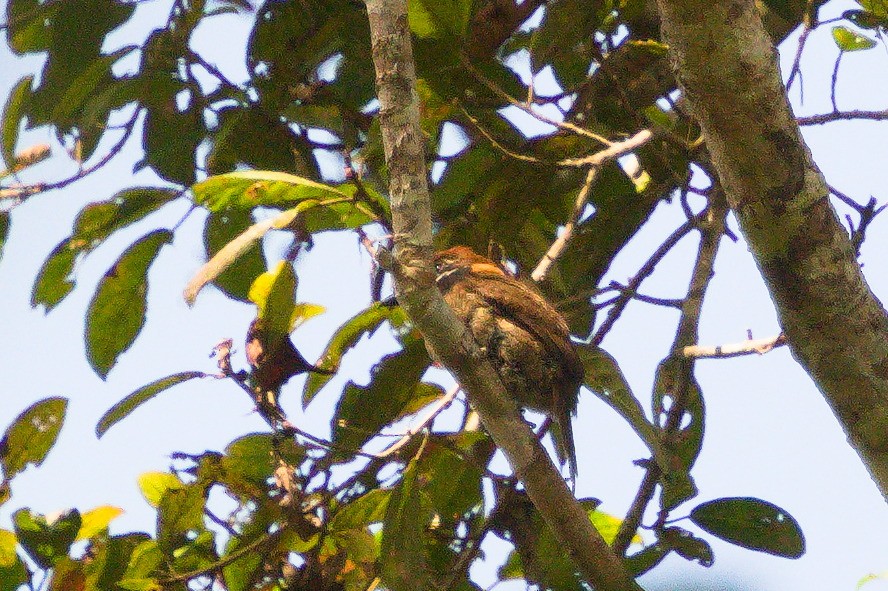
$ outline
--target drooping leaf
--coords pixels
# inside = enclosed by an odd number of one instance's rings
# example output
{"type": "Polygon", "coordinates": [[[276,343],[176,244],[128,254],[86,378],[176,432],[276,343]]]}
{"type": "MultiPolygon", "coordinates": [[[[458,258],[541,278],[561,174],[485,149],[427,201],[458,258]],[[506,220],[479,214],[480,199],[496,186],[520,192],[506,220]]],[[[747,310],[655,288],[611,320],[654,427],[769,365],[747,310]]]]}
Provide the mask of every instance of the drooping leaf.
{"type": "Polygon", "coordinates": [[[700,504],[691,512],[690,517],[693,522],[706,531],[722,539],[742,547],[788,558],[799,558],[805,553],[805,539],[800,527],[796,520],[782,508],[761,499],[746,497],[716,499],[700,504]]]}
{"type": "Polygon", "coordinates": [[[405,407],[414,399],[437,396],[443,393],[440,387],[419,382],[420,378],[431,362],[421,339],[413,339],[406,344],[404,350],[384,357],[375,367],[370,384],[362,387],[349,382],[332,418],[332,439],[338,449],[356,451],[383,427],[400,417],[405,407]]]}
{"type": "Polygon", "coordinates": [[[101,438],[112,426],[127,416],[135,409],[164,391],[176,385],[192,379],[206,377],[205,373],[197,371],[188,371],[175,374],[159,379],[136,390],[117,403],[102,416],[96,426],[96,435],[101,438]]]}
{"type": "MultiPolygon", "coordinates": [[[[401,309],[393,302],[377,302],[344,323],[334,335],[323,354],[318,362],[319,366],[328,369],[338,368],[346,352],[353,347],[363,336],[372,333],[387,319],[397,326],[402,325],[406,317],[401,309]]],[[[332,375],[328,374],[312,373],[306,382],[303,393],[302,401],[304,409],[312,401],[314,397],[331,379],[332,375]]]]}
{"type": "Polygon", "coordinates": [[[295,307],[294,299],[297,281],[292,261],[280,260],[274,268],[256,278],[249,290],[248,297],[258,308],[258,318],[263,319],[263,329],[267,334],[268,342],[276,342],[289,334],[295,307]]]}
{"type": "Polygon", "coordinates": [[[714,563],[714,554],[711,547],[708,542],[695,536],[690,532],[682,528],[676,527],[667,527],[660,535],[660,539],[679,555],[687,560],[698,561],[702,566],[709,567],[714,563]]]}
{"type": "Polygon", "coordinates": [[[306,212],[310,210],[323,207],[319,201],[308,199],[289,209],[275,216],[252,225],[235,238],[222,247],[190,280],[184,291],[184,297],[187,304],[192,305],[201,289],[207,284],[213,281],[243,255],[255,247],[257,241],[272,229],[285,229],[306,212]]]}
{"type": "Polygon", "coordinates": [[[426,545],[427,528],[432,516],[432,510],[414,461],[407,466],[398,485],[392,490],[386,510],[382,535],[380,560],[383,580],[387,587],[395,591],[409,591],[428,588],[430,575],[426,545]]]}
{"type": "Polygon", "coordinates": [[[844,52],[851,52],[871,49],[876,45],[876,41],[858,33],[844,26],[836,26],[832,28],[832,34],[834,41],[840,50],[844,52]]]}
{"type": "Polygon", "coordinates": [[[76,219],[71,236],[59,243],[45,261],[37,276],[31,298],[31,306],[43,305],[48,313],[75,287],[71,277],[77,259],[98,247],[111,234],[144,218],[175,198],[177,193],[169,189],[146,187],[136,187],[120,191],[107,201],[91,203],[83,208],[76,219]]]}
{"type": "Polygon", "coordinates": [[[20,509],[13,514],[13,523],[18,540],[21,545],[32,559],[43,569],[51,568],[59,561],[67,557],[68,550],[75,539],[81,525],[81,516],[76,509],[70,510],[53,519],[34,513],[27,509],[20,509]]]}
{"type": "MultiPolygon", "coordinates": [[[[230,266],[222,271],[214,278],[213,283],[230,297],[247,302],[249,288],[255,278],[265,271],[266,267],[263,255],[257,242],[252,242],[244,252],[231,262],[230,266]]],[[[252,225],[252,213],[247,211],[231,209],[223,212],[211,213],[207,218],[204,234],[204,239],[208,260],[212,259],[219,251],[252,225]]]]}
{"type": "Polygon", "coordinates": [[[104,505],[88,511],[82,515],[82,523],[77,535],[76,540],[84,540],[94,537],[107,528],[111,521],[124,513],[123,509],[108,505],[104,505]]]}
{"type": "Polygon", "coordinates": [[[25,103],[30,92],[34,76],[25,76],[13,87],[2,113],[2,140],[0,140],[0,147],[2,147],[2,157],[8,170],[13,169],[15,160],[15,151],[18,141],[20,124],[25,112],[25,103]]]}
{"type": "Polygon", "coordinates": [[[129,348],[142,328],[145,318],[147,290],[147,271],[162,246],[171,241],[173,234],[168,230],[156,230],[144,236],[127,249],[103,277],[88,308],[85,336],[88,361],[98,375],[104,379],[122,352],[129,348]]]}
{"type": "Polygon", "coordinates": [[[6,430],[0,443],[0,461],[6,480],[11,479],[31,464],[39,466],[55,443],[65,419],[67,398],[53,397],[36,402],[18,416],[6,430]]]}
{"type": "Polygon", "coordinates": [[[693,374],[693,365],[685,359],[670,357],[660,363],[657,371],[652,399],[652,413],[662,428],[672,427],[672,431],[667,437],[668,444],[660,447],[662,452],[657,461],[662,472],[662,503],[665,508],[671,509],[697,494],[697,489],[690,472],[701,450],[705,425],[705,407],[701,389],[693,374]],[[673,414],[673,424],[668,424],[668,414],[673,414]],[[673,411],[680,405],[680,414],[673,411]]]}

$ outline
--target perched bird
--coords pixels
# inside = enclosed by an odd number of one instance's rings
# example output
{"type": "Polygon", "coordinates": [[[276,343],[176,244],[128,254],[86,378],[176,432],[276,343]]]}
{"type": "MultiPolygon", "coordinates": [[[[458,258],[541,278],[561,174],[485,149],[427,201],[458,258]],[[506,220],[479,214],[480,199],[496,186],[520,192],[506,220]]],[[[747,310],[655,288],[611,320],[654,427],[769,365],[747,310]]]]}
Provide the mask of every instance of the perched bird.
{"type": "Polygon", "coordinates": [[[560,456],[568,460],[572,477],[576,477],[576,458],[570,417],[576,411],[579,388],[584,376],[584,368],[571,340],[566,321],[532,284],[513,277],[500,265],[464,246],[457,246],[437,253],[435,259],[438,286],[445,300],[470,331],[499,374],[506,388],[520,406],[545,413],[553,420],[558,429],[554,431],[560,456]]]}
{"type": "Polygon", "coordinates": [[[272,392],[276,395],[280,388],[292,377],[301,373],[310,372],[329,374],[333,372],[310,363],[300,354],[286,334],[275,339],[264,327],[264,322],[257,317],[249,327],[246,338],[245,350],[248,362],[252,369],[251,377],[253,385],[263,393],[272,392]]]}

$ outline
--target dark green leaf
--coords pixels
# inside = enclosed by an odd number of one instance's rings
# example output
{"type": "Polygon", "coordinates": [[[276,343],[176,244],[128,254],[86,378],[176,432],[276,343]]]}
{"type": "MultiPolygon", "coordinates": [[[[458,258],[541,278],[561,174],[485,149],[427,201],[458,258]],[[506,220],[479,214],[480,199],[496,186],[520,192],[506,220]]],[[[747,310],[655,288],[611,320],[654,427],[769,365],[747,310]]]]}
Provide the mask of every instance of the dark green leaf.
{"type": "Polygon", "coordinates": [[[70,278],[76,262],[79,257],[92,251],[114,232],[138,221],[168,203],[177,196],[176,192],[168,189],[145,187],[137,187],[121,191],[107,201],[91,203],[84,207],[79,214],[70,237],[58,244],[47,258],[38,274],[32,293],[31,306],[43,305],[47,312],[57,305],[72,289],[74,285],[70,278]]]}
{"type": "Polygon", "coordinates": [[[371,383],[366,386],[358,386],[350,382],[337,406],[332,422],[333,441],[339,449],[356,451],[383,427],[400,417],[405,408],[415,399],[441,394],[440,387],[418,382],[430,363],[424,343],[421,339],[412,339],[406,343],[403,351],[385,356],[374,369],[371,383]]]}
{"type": "Polygon", "coordinates": [[[662,505],[670,510],[698,493],[690,472],[701,450],[705,424],[705,408],[701,390],[693,374],[693,364],[684,359],[669,357],[658,366],[652,400],[652,414],[663,428],[667,427],[666,417],[676,405],[681,405],[681,413],[673,416],[673,431],[668,437],[669,444],[661,446],[661,455],[656,458],[662,472],[662,505]]]}
{"type": "Polygon", "coordinates": [[[160,247],[171,241],[173,234],[167,230],[156,230],[140,239],[124,252],[114,265],[105,274],[88,308],[85,336],[88,360],[95,371],[104,379],[117,360],[118,356],[132,344],[144,324],[147,292],[147,274],[148,268],[157,255],[160,247]]]}
{"type": "Polygon", "coordinates": [[[0,564],[0,591],[16,591],[29,581],[28,573],[22,561],[17,555],[13,554],[12,560],[7,564],[0,564]]]}
{"type": "Polygon", "coordinates": [[[875,17],[883,19],[888,19],[888,3],[884,0],[858,0],[858,3],[867,11],[874,15],[875,17]]]}
{"type": "Polygon", "coordinates": [[[145,152],[145,161],[162,177],[171,182],[186,186],[191,185],[195,179],[195,161],[198,147],[205,138],[206,132],[200,110],[193,104],[186,111],[179,111],[175,106],[175,99],[171,96],[163,105],[148,109],[143,129],[143,144],[145,152]]]}
{"type": "Polygon", "coordinates": [[[192,379],[206,377],[205,373],[197,371],[189,371],[175,374],[159,379],[136,390],[117,403],[102,416],[96,426],[96,435],[101,438],[112,426],[129,415],[132,411],[168,388],[192,379]]]}
{"type": "Polygon", "coordinates": [[[9,480],[26,468],[28,464],[40,465],[55,442],[65,419],[67,400],[59,397],[53,397],[36,402],[18,416],[6,430],[0,444],[0,464],[3,468],[5,479],[9,480]]]}
{"type": "Polygon", "coordinates": [[[876,45],[876,41],[853,31],[847,27],[841,26],[837,26],[832,28],[832,34],[835,44],[844,52],[850,52],[870,49],[876,45]]]}
{"type": "Polygon", "coordinates": [[[659,444],[656,430],[646,417],[641,405],[631,390],[615,359],[603,349],[590,346],[578,346],[577,350],[583,362],[585,370],[584,384],[595,394],[615,410],[627,421],[653,452],[657,450],[659,444]]]}
{"type": "Polygon", "coordinates": [[[302,461],[304,450],[291,439],[282,439],[275,435],[255,433],[241,437],[229,443],[222,459],[222,466],[228,474],[245,480],[254,485],[264,486],[273,475],[275,470],[278,466],[278,458],[282,458],[290,465],[297,465],[302,461]]]}
{"type": "Polygon", "coordinates": [[[25,105],[30,92],[34,76],[25,76],[12,88],[2,114],[2,142],[0,142],[2,157],[8,170],[13,170],[15,159],[15,151],[18,141],[20,124],[25,115],[25,105]]]}
{"type": "Polygon", "coordinates": [[[699,562],[702,566],[709,567],[714,563],[714,555],[710,546],[706,541],[696,537],[690,532],[681,528],[675,527],[668,527],[661,534],[661,540],[679,555],[687,560],[694,560],[699,562]]]}
{"type": "Polygon", "coordinates": [[[423,455],[419,459],[418,467],[422,480],[427,483],[424,491],[428,496],[437,514],[447,523],[455,523],[469,510],[481,504],[482,500],[481,482],[482,470],[478,465],[466,461],[464,457],[440,443],[447,440],[434,437],[427,442],[423,455]]]}
{"type": "MultiPolygon", "coordinates": [[[[90,554],[91,560],[85,562],[84,566],[87,582],[87,589],[104,590],[116,589],[116,583],[123,577],[135,549],[149,537],[144,533],[134,533],[117,536],[103,536],[90,540],[90,554]]],[[[62,591],[69,591],[70,588],[66,587],[62,591]]]]}
{"type": "Polygon", "coordinates": [[[163,558],[162,554],[155,540],[146,539],[133,549],[125,572],[121,580],[120,586],[126,589],[131,589],[134,587],[124,584],[125,581],[144,580],[155,574],[163,558]]]}
{"type": "Polygon", "coordinates": [[[671,549],[668,545],[659,542],[653,545],[648,546],[626,558],[627,566],[633,577],[638,577],[656,567],[668,554],[671,549]]]}
{"type": "Polygon", "coordinates": [[[415,462],[411,462],[405,470],[400,482],[392,491],[386,510],[382,535],[380,560],[383,580],[387,587],[395,591],[413,591],[430,587],[427,551],[425,541],[427,528],[433,513],[415,462]]]}
{"type": "Polygon", "coordinates": [[[43,515],[36,514],[27,509],[20,509],[13,514],[13,523],[19,542],[33,560],[43,569],[52,568],[55,563],[66,557],[69,549],[74,540],[81,525],[81,517],[77,510],[73,509],[61,515],[50,523],[43,515]]]}
{"type": "MultiPolygon", "coordinates": [[[[377,302],[344,323],[334,335],[317,364],[326,369],[334,369],[338,368],[345,353],[357,344],[362,337],[373,332],[387,319],[397,326],[402,325],[406,317],[401,309],[394,303],[377,302]]],[[[302,399],[304,408],[312,401],[314,397],[331,379],[333,375],[327,374],[312,373],[306,382],[302,399]]]]}
{"type": "Polygon", "coordinates": [[[2,255],[4,246],[8,236],[9,226],[9,211],[0,212],[0,259],[2,259],[2,255]]]}
{"type": "MultiPolygon", "coordinates": [[[[250,285],[266,268],[264,257],[258,242],[255,242],[214,279],[213,283],[232,298],[247,302],[250,285]]],[[[227,244],[245,231],[252,223],[252,212],[244,210],[231,209],[223,212],[212,213],[208,216],[204,232],[204,241],[209,260],[227,244]]]]}
{"type": "Polygon", "coordinates": [[[743,547],[789,558],[798,558],[805,553],[805,540],[800,527],[795,519],[784,510],[774,504],[755,498],[739,497],[717,499],[700,504],[691,512],[690,517],[693,522],[708,532],[724,540],[743,547]]]}

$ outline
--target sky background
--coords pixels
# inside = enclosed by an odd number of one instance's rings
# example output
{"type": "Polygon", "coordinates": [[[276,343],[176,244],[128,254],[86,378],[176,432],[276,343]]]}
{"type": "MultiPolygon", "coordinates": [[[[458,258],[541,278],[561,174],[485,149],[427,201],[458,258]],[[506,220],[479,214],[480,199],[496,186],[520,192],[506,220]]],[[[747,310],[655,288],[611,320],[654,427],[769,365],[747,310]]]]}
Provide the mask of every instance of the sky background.
{"type": "MultiPolygon", "coordinates": [[[[173,451],[219,450],[238,435],[267,429],[240,389],[224,381],[199,380],[169,390],[97,440],[93,430],[99,417],[124,395],[153,380],[183,370],[213,371],[216,363],[207,357],[215,343],[229,336],[240,342],[254,313],[253,307],[229,301],[213,289],[206,289],[190,310],[181,297],[183,287],[204,261],[201,214],[191,214],[151,268],[147,323],[139,338],[103,383],[89,368],[83,350],[84,313],[99,278],[133,240],[156,227],[172,227],[188,209],[184,202],[168,207],[110,240],[76,267],[77,289],[49,314],[28,305],[34,277],[51,249],[69,234],[75,215],[85,203],[107,199],[124,187],[159,183],[150,170],[133,174],[132,166],[139,158],[137,137],[113,163],[67,189],[34,196],[13,211],[11,232],[0,265],[0,366],[4,379],[0,430],[33,401],[50,396],[70,397],[67,421],[57,444],[41,468],[27,470],[12,482],[12,500],[0,508],[0,527],[9,527],[11,513],[23,505],[43,514],[74,506],[83,511],[108,503],[126,510],[112,525],[112,532],[153,531],[155,514],[140,496],[136,482],[140,473],[167,469],[173,451]]],[[[707,432],[694,475],[701,495],[673,515],[684,516],[698,502],[724,496],[755,496],[780,505],[797,519],[806,535],[807,554],[796,561],[740,549],[703,534],[715,551],[715,565],[708,570],[673,556],[642,581],[646,588],[851,591],[863,576],[888,570],[888,509],[813,383],[784,347],[764,356],[700,362],[696,371],[707,401],[707,432]]],[[[370,260],[351,233],[317,235],[315,248],[298,259],[298,300],[324,304],[328,312],[298,329],[293,338],[308,359],[316,359],[339,324],[368,305],[370,260]]],[[[647,455],[643,445],[609,408],[587,392],[583,393],[574,429],[579,456],[578,495],[602,498],[604,512],[623,515],[643,474],[632,462],[647,455]]],[[[774,309],[745,243],[723,240],[699,331],[702,344],[726,344],[780,333],[774,309]]],[[[887,123],[849,122],[804,128],[804,136],[829,184],[864,203],[871,195],[886,203],[887,123]]],[[[643,406],[647,408],[655,369],[671,345],[678,313],[634,302],[603,344],[617,359],[643,406]]],[[[886,109],[888,101],[888,51],[880,48],[843,57],[836,96],[840,109],[886,109]]],[[[790,94],[797,115],[829,112],[830,76],[837,51],[826,25],[811,35],[803,59],[804,104],[796,83],[790,94]]],[[[243,17],[218,17],[199,31],[197,41],[232,78],[243,78],[242,50],[248,23],[243,17]]],[[[637,238],[618,257],[605,280],[625,281],[684,217],[678,206],[661,205],[637,238]]],[[[684,296],[697,241],[689,237],[678,246],[643,285],[643,293],[663,297],[684,296]]],[[[319,436],[329,436],[329,418],[337,390],[332,384],[303,412],[299,400],[303,379],[298,377],[284,389],[283,404],[293,422],[319,436]]],[[[877,217],[860,257],[870,285],[883,300],[888,292],[888,222],[877,217]]],[[[363,384],[374,361],[395,347],[383,331],[352,350],[334,383],[340,385],[348,378],[363,384]]],[[[144,36],[167,10],[166,2],[140,4],[137,21],[108,38],[108,49],[144,36]]],[[[38,68],[40,60],[14,60],[4,45],[0,51],[0,90],[3,96],[20,77],[38,68]]],[[[27,171],[22,182],[62,179],[75,170],[63,155],[27,171]]],[[[507,545],[493,540],[487,544],[488,560],[474,571],[480,585],[488,585],[507,545]]],[[[47,141],[62,155],[47,129],[24,133],[19,149],[47,141]]],[[[780,49],[785,76],[796,50],[795,35],[780,49]]],[[[823,19],[838,15],[854,3],[833,1],[820,13],[823,19]]],[[[271,239],[266,250],[272,263],[282,255],[281,240],[271,239]]],[[[867,584],[867,591],[888,590],[885,580],[867,584]]],[[[245,366],[241,347],[234,357],[236,366],[245,366]]],[[[505,583],[496,589],[523,588],[505,583]]]]}

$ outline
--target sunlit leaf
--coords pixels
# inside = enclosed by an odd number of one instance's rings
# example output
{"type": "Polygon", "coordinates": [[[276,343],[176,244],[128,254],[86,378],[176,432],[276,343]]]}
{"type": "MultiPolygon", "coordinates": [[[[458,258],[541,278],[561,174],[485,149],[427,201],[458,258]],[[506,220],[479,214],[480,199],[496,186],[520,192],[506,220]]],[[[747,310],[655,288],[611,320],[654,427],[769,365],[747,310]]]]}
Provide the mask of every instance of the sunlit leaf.
{"type": "Polygon", "coordinates": [[[165,390],[180,383],[196,378],[207,377],[205,373],[197,371],[187,371],[165,377],[146,385],[130,394],[117,403],[102,416],[96,426],[96,435],[101,438],[112,426],[127,416],[135,409],[165,390]]]}
{"type": "Polygon", "coordinates": [[[832,35],[835,42],[839,49],[845,52],[851,52],[870,49],[876,45],[876,41],[853,31],[847,27],[841,26],[835,26],[832,30],[832,35]]]}
{"type": "Polygon", "coordinates": [[[76,540],[82,540],[91,538],[106,529],[111,521],[124,513],[123,509],[109,505],[105,505],[88,511],[82,515],[82,523],[77,535],[76,540]]]}
{"type": "Polygon", "coordinates": [[[408,20],[411,31],[419,37],[445,38],[450,37],[462,38],[466,34],[471,13],[472,0],[408,0],[408,20]]]}
{"type": "Polygon", "coordinates": [[[784,510],[774,504],[755,498],[739,497],[717,499],[700,504],[691,512],[690,517],[693,522],[706,531],[722,539],[742,547],[788,558],[799,558],[805,553],[805,540],[800,527],[796,520],[784,510]]]}
{"type": "Polygon", "coordinates": [[[50,568],[57,562],[66,557],[69,549],[76,537],[81,525],[81,517],[78,511],[73,509],[64,513],[53,519],[34,513],[27,509],[20,509],[13,514],[13,524],[19,542],[33,560],[42,568],[50,568]]]}
{"type": "Polygon", "coordinates": [[[138,483],[141,492],[148,503],[153,507],[157,507],[166,492],[171,489],[182,488],[186,485],[175,476],[166,472],[148,472],[139,476],[138,483]]]}
{"type": "Polygon", "coordinates": [[[297,281],[292,261],[280,260],[274,268],[256,278],[249,290],[248,297],[258,307],[258,318],[263,319],[263,328],[267,333],[269,342],[276,342],[284,336],[289,334],[295,309],[295,304],[294,300],[297,281]]]}
{"type": "Polygon", "coordinates": [[[13,566],[18,558],[15,550],[17,542],[16,536],[14,532],[0,528],[0,568],[9,567],[13,566]]]}
{"type": "Polygon", "coordinates": [[[104,379],[115,364],[120,354],[132,344],[144,324],[148,283],[147,272],[162,246],[172,240],[173,234],[167,230],[156,230],[143,237],[127,249],[103,277],[88,309],[85,335],[87,358],[98,375],[104,379]]]}
{"type": "Polygon", "coordinates": [[[330,531],[342,531],[365,527],[371,524],[381,522],[384,518],[391,493],[389,489],[380,488],[369,491],[338,510],[330,521],[330,531]]]}
{"type": "Polygon", "coordinates": [[[55,443],[64,422],[67,406],[67,398],[53,397],[36,402],[16,417],[6,430],[0,443],[0,461],[6,480],[11,479],[31,464],[39,466],[55,443]]]}

